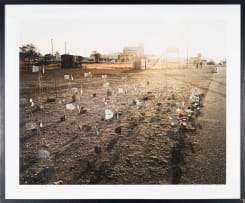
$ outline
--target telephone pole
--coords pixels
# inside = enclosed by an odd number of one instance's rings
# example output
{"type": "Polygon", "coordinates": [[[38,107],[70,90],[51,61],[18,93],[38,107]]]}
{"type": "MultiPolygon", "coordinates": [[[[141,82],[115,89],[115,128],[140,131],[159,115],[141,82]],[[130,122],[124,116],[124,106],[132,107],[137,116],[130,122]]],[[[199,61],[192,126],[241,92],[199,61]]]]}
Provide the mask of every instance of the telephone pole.
{"type": "MultiPolygon", "coordinates": [[[[57,89],[56,85],[57,87],[56,82],[56,70],[55,68],[54,73],[55,87],[55,93],[57,99],[57,89]]],[[[51,39],[52,51],[52,56],[51,57],[53,63],[53,39],[51,39]]]]}
{"type": "Polygon", "coordinates": [[[51,39],[52,52],[52,57],[53,55],[53,39],[51,39]]]}

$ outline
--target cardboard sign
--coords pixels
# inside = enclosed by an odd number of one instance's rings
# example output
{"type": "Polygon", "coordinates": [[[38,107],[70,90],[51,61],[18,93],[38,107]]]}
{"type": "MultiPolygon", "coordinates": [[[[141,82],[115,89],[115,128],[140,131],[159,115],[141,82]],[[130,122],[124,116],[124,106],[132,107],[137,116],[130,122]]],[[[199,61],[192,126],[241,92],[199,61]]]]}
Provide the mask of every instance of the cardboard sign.
{"type": "Polygon", "coordinates": [[[137,99],[136,98],[135,102],[137,106],[142,106],[142,102],[141,102],[137,99]]]}
{"type": "Polygon", "coordinates": [[[71,104],[66,104],[66,109],[70,110],[74,110],[75,108],[75,106],[74,105],[70,103],[71,104]]]}
{"type": "MultiPolygon", "coordinates": [[[[134,99],[130,98],[129,97],[127,101],[128,105],[133,105],[134,103],[134,99]]],[[[136,103],[136,102],[135,101],[135,103],[136,103]]]]}
{"type": "Polygon", "coordinates": [[[69,80],[70,78],[70,76],[68,75],[64,75],[64,80],[69,80]]]}
{"type": "Polygon", "coordinates": [[[106,79],[107,77],[107,75],[102,75],[102,77],[101,75],[102,79],[106,79]]]}
{"type": "Polygon", "coordinates": [[[109,82],[105,82],[104,84],[103,82],[103,87],[105,88],[109,87],[109,82]]]}
{"type": "Polygon", "coordinates": [[[33,65],[32,68],[32,72],[39,72],[39,66],[37,66],[33,65]]]}
{"type": "Polygon", "coordinates": [[[119,94],[123,94],[124,93],[124,89],[122,88],[118,88],[118,92],[119,94]]]}
{"type": "Polygon", "coordinates": [[[113,118],[114,113],[112,113],[114,112],[108,109],[106,109],[105,112],[105,119],[108,120],[112,118],[113,118]]]}
{"type": "Polygon", "coordinates": [[[37,129],[37,124],[33,122],[30,122],[26,123],[26,127],[25,125],[26,129],[27,130],[32,130],[37,129]]]}
{"type": "Polygon", "coordinates": [[[75,87],[71,89],[72,94],[74,94],[78,93],[78,88],[75,88],[75,87]]]}
{"type": "Polygon", "coordinates": [[[169,118],[171,126],[176,126],[178,124],[178,120],[174,117],[170,116],[169,118]]]}
{"type": "Polygon", "coordinates": [[[122,79],[123,81],[127,81],[128,77],[127,79],[127,76],[123,76],[122,79]]]}
{"type": "Polygon", "coordinates": [[[89,77],[89,73],[85,72],[84,73],[84,77],[89,77]]]}

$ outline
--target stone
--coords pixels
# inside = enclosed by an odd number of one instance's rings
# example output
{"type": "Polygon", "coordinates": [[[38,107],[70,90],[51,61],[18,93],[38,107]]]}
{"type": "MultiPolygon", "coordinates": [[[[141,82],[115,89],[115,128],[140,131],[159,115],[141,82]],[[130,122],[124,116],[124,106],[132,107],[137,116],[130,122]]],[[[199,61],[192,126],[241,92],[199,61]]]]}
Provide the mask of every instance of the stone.
{"type": "Polygon", "coordinates": [[[115,133],[120,134],[121,134],[121,127],[117,127],[115,130],[115,133]]]}
{"type": "Polygon", "coordinates": [[[38,152],[38,157],[42,159],[46,159],[49,158],[50,154],[47,150],[43,149],[40,149],[38,152]]]}
{"type": "Polygon", "coordinates": [[[55,182],[52,184],[57,185],[64,183],[62,182],[64,181],[60,180],[55,182]]]}
{"type": "Polygon", "coordinates": [[[48,98],[47,101],[49,103],[57,101],[56,100],[56,98],[48,98]]]}
{"type": "Polygon", "coordinates": [[[102,151],[101,147],[95,146],[95,148],[94,149],[96,154],[100,154],[102,151]]]}

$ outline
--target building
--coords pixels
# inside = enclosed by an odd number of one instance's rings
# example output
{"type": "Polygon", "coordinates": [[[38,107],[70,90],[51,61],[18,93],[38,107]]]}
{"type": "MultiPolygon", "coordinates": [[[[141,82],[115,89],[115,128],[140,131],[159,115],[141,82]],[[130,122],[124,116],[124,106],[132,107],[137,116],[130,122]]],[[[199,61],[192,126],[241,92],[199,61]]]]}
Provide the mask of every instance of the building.
{"type": "Polygon", "coordinates": [[[65,55],[61,55],[61,67],[64,68],[77,68],[81,67],[82,63],[82,58],[83,58],[82,56],[78,56],[74,55],[64,54],[65,55]]]}
{"type": "Polygon", "coordinates": [[[133,60],[137,55],[137,47],[124,47],[123,52],[120,56],[120,61],[123,62],[127,62],[129,63],[133,61],[133,60]]]}
{"type": "Polygon", "coordinates": [[[207,66],[207,61],[208,63],[207,59],[202,59],[201,62],[204,67],[207,66]]]}
{"type": "Polygon", "coordinates": [[[200,64],[200,63],[202,60],[202,54],[201,53],[197,53],[197,56],[195,57],[190,57],[188,62],[190,63],[188,64],[200,64]]]}
{"type": "Polygon", "coordinates": [[[198,64],[199,62],[199,58],[197,57],[190,57],[188,63],[191,64],[198,64]]]}
{"type": "Polygon", "coordinates": [[[124,47],[123,52],[120,56],[120,61],[123,62],[127,62],[132,63],[136,57],[140,57],[144,56],[144,47],[142,42],[138,47],[124,47]]]}
{"type": "Polygon", "coordinates": [[[117,62],[120,60],[120,57],[122,53],[118,52],[113,52],[115,53],[107,54],[102,54],[101,56],[101,60],[104,62],[108,62],[112,63],[117,62]]]}
{"type": "Polygon", "coordinates": [[[93,58],[87,57],[83,57],[82,60],[83,65],[84,64],[88,64],[95,63],[95,59],[93,58]]]}

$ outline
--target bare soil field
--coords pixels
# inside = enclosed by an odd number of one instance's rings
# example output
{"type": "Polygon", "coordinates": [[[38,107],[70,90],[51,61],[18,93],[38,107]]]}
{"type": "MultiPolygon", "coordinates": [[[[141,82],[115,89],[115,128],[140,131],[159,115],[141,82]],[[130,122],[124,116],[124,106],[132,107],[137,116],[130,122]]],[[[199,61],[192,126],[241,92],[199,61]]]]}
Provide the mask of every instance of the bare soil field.
{"type": "Polygon", "coordinates": [[[195,157],[200,149],[198,134],[203,130],[198,117],[202,117],[203,105],[213,74],[213,67],[200,69],[190,68],[180,68],[133,70],[130,66],[114,64],[106,65],[90,64],[85,67],[77,69],[62,69],[45,71],[43,74],[20,71],[20,184],[176,184],[181,183],[181,178],[186,168],[191,161],[186,162],[184,157],[195,157]],[[84,72],[91,72],[90,77],[84,77],[84,72]],[[63,75],[68,75],[73,79],[65,80],[63,75]],[[105,117],[105,110],[109,110],[109,114],[105,117]],[[199,101],[193,101],[193,96],[199,101]]]}

